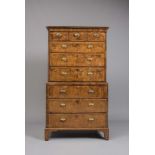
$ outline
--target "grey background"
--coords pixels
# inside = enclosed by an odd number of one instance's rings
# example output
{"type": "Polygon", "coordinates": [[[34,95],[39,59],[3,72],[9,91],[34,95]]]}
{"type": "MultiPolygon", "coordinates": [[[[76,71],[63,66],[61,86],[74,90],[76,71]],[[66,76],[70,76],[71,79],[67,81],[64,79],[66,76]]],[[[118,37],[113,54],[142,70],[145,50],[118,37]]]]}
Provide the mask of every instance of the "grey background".
{"type": "MultiPolygon", "coordinates": [[[[49,147],[47,150],[51,148],[50,140],[48,143],[44,143],[43,138],[43,132],[45,120],[45,85],[47,81],[47,59],[48,49],[47,42],[48,42],[46,26],[54,25],[63,26],[109,26],[107,42],[107,80],[109,83],[109,115],[111,134],[111,140],[106,143],[102,139],[101,143],[108,144],[107,151],[113,151],[117,152],[115,147],[120,144],[120,150],[119,154],[128,155],[128,121],[129,85],[129,75],[128,40],[128,32],[129,26],[128,19],[128,0],[26,0],[26,116],[26,150],[27,154],[35,154],[35,147],[44,148],[49,147]],[[123,141],[122,136],[123,134],[126,141],[123,141]],[[115,148],[111,150],[112,145],[115,148]],[[112,144],[116,141],[116,145],[112,144]],[[121,148],[125,150],[122,152],[121,148]],[[38,147],[40,143],[41,147],[38,147]]],[[[65,140],[68,145],[70,139],[74,143],[73,139],[60,138],[55,140],[56,143],[54,149],[62,147],[60,141],[57,145],[57,140],[65,140]]],[[[77,140],[79,144],[87,141],[87,137],[77,140]]],[[[96,150],[100,150],[100,145],[96,145],[96,150]]],[[[93,144],[94,138],[93,140],[89,139],[89,143],[93,144]]],[[[100,153],[91,151],[89,154],[100,153]]],[[[56,154],[61,154],[61,149],[56,154]]],[[[103,146],[100,152],[104,151],[103,146]]],[[[60,137],[58,135],[54,137],[60,137]]]]}

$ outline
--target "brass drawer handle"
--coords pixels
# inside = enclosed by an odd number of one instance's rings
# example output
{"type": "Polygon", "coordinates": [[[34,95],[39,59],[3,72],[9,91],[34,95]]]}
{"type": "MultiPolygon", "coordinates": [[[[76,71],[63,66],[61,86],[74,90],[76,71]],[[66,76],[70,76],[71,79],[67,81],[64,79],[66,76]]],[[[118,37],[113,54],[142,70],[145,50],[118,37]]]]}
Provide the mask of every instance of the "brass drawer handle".
{"type": "Polygon", "coordinates": [[[63,48],[67,48],[67,45],[66,44],[62,44],[61,47],[63,48]]]}
{"type": "Polygon", "coordinates": [[[86,59],[89,61],[92,61],[94,59],[90,57],[86,59]]]}
{"type": "Polygon", "coordinates": [[[61,123],[62,122],[65,122],[66,120],[66,118],[60,118],[61,123]]]}
{"type": "Polygon", "coordinates": [[[92,46],[94,45],[90,44],[86,47],[90,49],[94,47],[92,46]]]}
{"type": "Polygon", "coordinates": [[[66,93],[66,90],[62,89],[61,88],[60,93],[66,93]]]}
{"type": "Polygon", "coordinates": [[[95,91],[91,89],[90,90],[89,88],[88,93],[95,93],[95,91]]]}
{"type": "Polygon", "coordinates": [[[80,33],[74,33],[74,37],[79,38],[80,37],[80,33]]]}
{"type": "Polygon", "coordinates": [[[97,38],[98,36],[99,38],[99,33],[94,33],[93,36],[97,38]]]}
{"type": "Polygon", "coordinates": [[[67,58],[66,57],[62,57],[61,60],[63,61],[67,61],[67,58]]]}
{"type": "Polygon", "coordinates": [[[88,106],[94,106],[94,103],[89,103],[88,106]]]}
{"type": "Polygon", "coordinates": [[[96,120],[95,119],[91,117],[87,120],[92,121],[96,120]]]}
{"type": "Polygon", "coordinates": [[[90,75],[93,75],[93,72],[89,72],[86,74],[90,75]]]}
{"type": "Polygon", "coordinates": [[[63,75],[67,75],[69,73],[62,71],[61,74],[63,75]]]}
{"type": "Polygon", "coordinates": [[[59,38],[62,37],[62,34],[58,32],[57,34],[56,32],[56,36],[59,38]]]}
{"type": "Polygon", "coordinates": [[[62,107],[65,107],[67,105],[64,103],[60,103],[61,108],[62,107]]]}

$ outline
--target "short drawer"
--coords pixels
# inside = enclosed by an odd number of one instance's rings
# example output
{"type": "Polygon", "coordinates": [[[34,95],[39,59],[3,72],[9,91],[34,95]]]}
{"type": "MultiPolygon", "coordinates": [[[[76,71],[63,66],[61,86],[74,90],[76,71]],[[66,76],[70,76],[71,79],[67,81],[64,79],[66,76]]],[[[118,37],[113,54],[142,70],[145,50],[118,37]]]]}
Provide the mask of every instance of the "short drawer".
{"type": "Polygon", "coordinates": [[[104,66],[105,64],[105,57],[104,53],[98,54],[91,54],[87,53],[89,54],[79,53],[81,54],[73,53],[50,53],[49,58],[50,56],[49,60],[50,66],[104,66]]]}
{"type": "Polygon", "coordinates": [[[101,85],[81,85],[75,84],[77,85],[71,85],[67,84],[65,85],[61,84],[57,85],[52,85],[48,84],[47,87],[47,98],[107,98],[108,96],[108,88],[107,84],[101,85]]]}
{"type": "Polygon", "coordinates": [[[48,113],[79,113],[96,112],[107,112],[107,101],[108,103],[107,99],[48,99],[47,101],[48,113]]]}
{"type": "Polygon", "coordinates": [[[88,32],[88,41],[105,41],[106,33],[104,32],[88,32]]]}
{"type": "Polygon", "coordinates": [[[68,32],[50,32],[49,35],[49,40],[52,41],[68,41],[68,32]]]}
{"type": "Polygon", "coordinates": [[[98,53],[105,52],[105,42],[50,42],[49,46],[50,52],[70,52],[75,53],[73,52],[86,53],[95,53],[93,52],[98,53]]]}
{"type": "Polygon", "coordinates": [[[69,32],[69,41],[87,41],[87,32],[69,32]]]}
{"type": "Polygon", "coordinates": [[[106,122],[107,120],[107,114],[105,113],[100,113],[96,114],[96,113],[94,114],[48,114],[48,122],[47,126],[51,128],[103,128],[107,126],[106,122]]]}
{"type": "Polygon", "coordinates": [[[105,81],[105,68],[103,67],[50,67],[49,70],[49,81],[105,81]]]}

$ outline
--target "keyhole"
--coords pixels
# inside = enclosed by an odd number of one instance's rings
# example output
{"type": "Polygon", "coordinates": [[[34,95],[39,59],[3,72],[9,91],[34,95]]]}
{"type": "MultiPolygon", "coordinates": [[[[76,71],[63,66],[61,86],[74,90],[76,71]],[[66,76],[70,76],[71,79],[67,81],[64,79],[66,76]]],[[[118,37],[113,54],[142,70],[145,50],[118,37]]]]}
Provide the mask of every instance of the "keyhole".
{"type": "Polygon", "coordinates": [[[76,103],[79,104],[79,100],[76,100],[76,103]]]}

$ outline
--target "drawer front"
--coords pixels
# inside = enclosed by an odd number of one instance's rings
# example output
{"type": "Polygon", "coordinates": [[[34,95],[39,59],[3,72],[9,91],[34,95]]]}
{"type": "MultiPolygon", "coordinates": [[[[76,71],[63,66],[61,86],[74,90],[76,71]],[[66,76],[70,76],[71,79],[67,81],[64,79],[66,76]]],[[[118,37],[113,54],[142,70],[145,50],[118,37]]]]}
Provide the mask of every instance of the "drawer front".
{"type": "Polygon", "coordinates": [[[50,32],[49,37],[50,41],[68,41],[68,32],[50,32]]]}
{"type": "Polygon", "coordinates": [[[67,53],[50,53],[50,63],[49,61],[51,67],[52,66],[104,66],[105,64],[105,57],[103,53],[101,54],[83,54],[67,53]]]}
{"type": "Polygon", "coordinates": [[[69,32],[69,41],[87,41],[87,32],[69,32]]]}
{"type": "Polygon", "coordinates": [[[77,79],[77,73],[76,69],[72,68],[58,67],[51,67],[49,70],[49,81],[76,81],[77,79]]]}
{"type": "Polygon", "coordinates": [[[79,85],[80,86],[76,85],[48,85],[47,88],[47,98],[107,98],[108,94],[108,89],[107,85],[81,85],[83,86],[79,85]]]}
{"type": "Polygon", "coordinates": [[[105,41],[105,36],[106,36],[105,32],[88,32],[88,41],[105,41]]]}
{"type": "Polygon", "coordinates": [[[51,66],[76,66],[78,63],[78,56],[77,54],[65,53],[50,53],[50,60],[49,58],[50,62],[49,61],[50,65],[51,66]]]}
{"type": "Polygon", "coordinates": [[[49,70],[49,81],[105,81],[105,69],[100,67],[101,68],[97,67],[83,67],[79,68],[75,67],[51,67],[49,70]]]}
{"type": "Polygon", "coordinates": [[[78,63],[79,67],[80,65],[85,66],[105,66],[105,54],[104,53],[100,54],[91,54],[87,53],[89,54],[79,54],[78,57],[78,63]]]}
{"type": "Polygon", "coordinates": [[[60,99],[49,99],[47,100],[48,108],[48,112],[55,113],[78,113],[95,112],[107,112],[107,99],[62,99],[64,100],[60,99]]]}
{"type": "Polygon", "coordinates": [[[78,52],[85,53],[89,52],[87,53],[91,52],[89,53],[105,52],[105,42],[90,42],[84,43],[78,42],[74,43],[76,42],[56,42],[52,43],[52,41],[49,46],[50,48],[50,52],[78,52]]]}
{"type": "Polygon", "coordinates": [[[48,127],[55,128],[102,128],[106,127],[106,120],[107,114],[105,113],[100,113],[98,114],[48,114],[48,127]]]}

